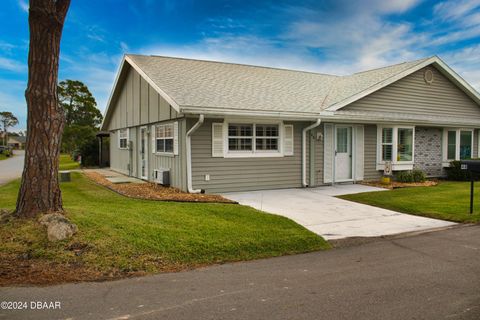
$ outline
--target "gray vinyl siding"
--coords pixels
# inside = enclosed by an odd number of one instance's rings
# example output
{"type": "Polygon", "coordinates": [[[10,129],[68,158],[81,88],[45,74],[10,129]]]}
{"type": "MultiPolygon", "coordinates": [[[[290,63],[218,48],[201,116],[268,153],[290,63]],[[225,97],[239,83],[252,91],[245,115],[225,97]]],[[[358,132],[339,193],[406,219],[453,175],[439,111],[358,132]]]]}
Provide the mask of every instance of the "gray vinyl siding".
{"type": "Polygon", "coordinates": [[[129,150],[125,149],[120,149],[118,146],[118,131],[112,131],[110,135],[110,167],[114,170],[124,174],[129,174],[128,168],[129,160],[129,150]]]}
{"type": "Polygon", "coordinates": [[[479,158],[478,153],[478,139],[479,131],[477,128],[475,131],[474,129],[473,149],[473,153],[472,158],[479,158]]]}
{"type": "Polygon", "coordinates": [[[480,119],[480,107],[468,96],[434,67],[430,66],[416,72],[349,105],[342,109],[346,111],[358,111],[381,112],[404,113],[418,115],[429,115],[451,117],[463,117],[471,119],[480,119]],[[424,73],[425,69],[431,69],[434,75],[434,82],[428,85],[424,80],[424,73]]]}
{"type": "MultiPolygon", "coordinates": [[[[301,174],[301,132],[304,127],[311,123],[299,122],[287,122],[294,125],[294,156],[258,158],[232,158],[212,157],[212,119],[206,119],[204,123],[192,136],[192,173],[193,187],[206,190],[207,193],[213,193],[257,190],[266,189],[302,187],[301,174]],[[205,181],[205,174],[210,174],[210,181],[205,181]]],[[[196,119],[187,119],[189,129],[195,123],[196,119]]],[[[215,122],[222,122],[222,120],[215,120],[215,122]]],[[[307,169],[307,178],[310,172],[307,169]]]]}
{"type": "Polygon", "coordinates": [[[161,155],[152,153],[151,144],[151,137],[149,134],[149,148],[148,146],[149,154],[149,180],[153,180],[153,169],[169,169],[170,171],[171,186],[185,191],[187,190],[186,163],[186,155],[185,157],[186,148],[185,132],[186,119],[179,119],[178,122],[178,145],[179,155],[161,155]]]}
{"type": "Polygon", "coordinates": [[[318,128],[313,131],[313,133],[315,138],[314,149],[315,159],[314,166],[315,174],[315,178],[314,182],[316,186],[324,184],[323,180],[324,162],[323,163],[324,155],[324,144],[322,139],[317,140],[316,138],[318,133],[324,134],[324,126],[323,124],[318,128]]]}
{"type": "Polygon", "coordinates": [[[382,174],[381,171],[376,170],[377,154],[376,156],[377,150],[377,125],[365,125],[364,128],[364,180],[374,180],[380,178],[382,174]]]}

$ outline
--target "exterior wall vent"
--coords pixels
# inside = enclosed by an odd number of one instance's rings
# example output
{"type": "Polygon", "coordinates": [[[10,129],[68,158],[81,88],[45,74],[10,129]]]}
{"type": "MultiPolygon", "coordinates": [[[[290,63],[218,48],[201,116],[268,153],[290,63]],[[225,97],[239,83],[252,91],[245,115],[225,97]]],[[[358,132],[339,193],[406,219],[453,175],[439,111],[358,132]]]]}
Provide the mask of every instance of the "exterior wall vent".
{"type": "Polygon", "coordinates": [[[432,71],[433,70],[428,69],[426,71],[425,69],[424,75],[424,79],[427,84],[432,84],[434,80],[434,75],[432,71]]]}

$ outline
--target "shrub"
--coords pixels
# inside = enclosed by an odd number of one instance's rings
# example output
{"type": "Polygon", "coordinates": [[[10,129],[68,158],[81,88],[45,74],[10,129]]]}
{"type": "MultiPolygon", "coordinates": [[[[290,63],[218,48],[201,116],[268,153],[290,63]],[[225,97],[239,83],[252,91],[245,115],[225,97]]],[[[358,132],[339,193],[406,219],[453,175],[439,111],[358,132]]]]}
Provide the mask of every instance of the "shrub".
{"type": "Polygon", "coordinates": [[[412,175],[414,183],[415,182],[422,182],[426,181],[426,173],[421,170],[416,169],[412,171],[412,175]]]}
{"type": "Polygon", "coordinates": [[[395,174],[395,180],[398,182],[407,183],[420,182],[424,182],[426,179],[426,175],[423,171],[419,170],[413,170],[411,171],[400,171],[396,173],[395,174]]]}

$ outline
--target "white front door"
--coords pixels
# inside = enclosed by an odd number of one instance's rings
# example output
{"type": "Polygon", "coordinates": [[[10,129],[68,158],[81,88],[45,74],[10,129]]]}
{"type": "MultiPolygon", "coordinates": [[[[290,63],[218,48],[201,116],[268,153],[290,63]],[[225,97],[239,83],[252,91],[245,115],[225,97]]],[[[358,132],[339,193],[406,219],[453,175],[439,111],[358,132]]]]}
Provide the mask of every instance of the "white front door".
{"type": "Polygon", "coordinates": [[[352,180],[352,139],[352,126],[336,126],[335,129],[335,170],[334,168],[336,182],[347,181],[352,180]]]}
{"type": "Polygon", "coordinates": [[[146,127],[143,127],[139,130],[141,130],[140,137],[140,149],[139,147],[140,155],[140,174],[142,179],[148,179],[148,139],[147,135],[148,135],[146,127]]]}

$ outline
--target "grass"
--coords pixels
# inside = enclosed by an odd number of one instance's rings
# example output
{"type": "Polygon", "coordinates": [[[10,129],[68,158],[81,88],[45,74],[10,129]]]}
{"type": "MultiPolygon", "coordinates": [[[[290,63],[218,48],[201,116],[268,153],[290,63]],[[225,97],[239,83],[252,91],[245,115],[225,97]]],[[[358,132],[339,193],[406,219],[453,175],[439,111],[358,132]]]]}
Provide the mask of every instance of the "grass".
{"type": "Polygon", "coordinates": [[[59,170],[70,170],[77,169],[80,167],[79,163],[72,160],[69,154],[62,154],[61,153],[60,158],[59,170]]]}
{"type": "MultiPolygon", "coordinates": [[[[33,258],[69,264],[82,265],[104,271],[114,270],[154,272],[176,270],[198,266],[233,261],[247,260],[313,251],[329,248],[329,244],[325,240],[286,218],[261,212],[249,207],[230,204],[178,203],[140,200],[123,197],[88,180],[82,173],[73,172],[72,182],[62,183],[61,187],[67,216],[79,227],[79,233],[70,240],[56,243],[49,243],[44,232],[35,221],[15,219],[0,226],[0,254],[21,256],[26,253],[33,258]],[[87,244],[91,248],[79,256],[65,249],[72,243],[87,244]]],[[[0,208],[13,209],[19,186],[19,180],[0,187],[0,208]]]]}
{"type": "Polygon", "coordinates": [[[470,193],[470,182],[446,182],[441,182],[436,186],[424,187],[403,188],[380,192],[371,192],[339,196],[339,198],[405,213],[435,218],[457,222],[471,222],[475,223],[480,221],[480,182],[475,183],[474,213],[469,215],[470,193]]]}
{"type": "Polygon", "coordinates": [[[10,158],[5,155],[6,154],[0,153],[0,154],[0,160],[4,160],[10,158]]]}

